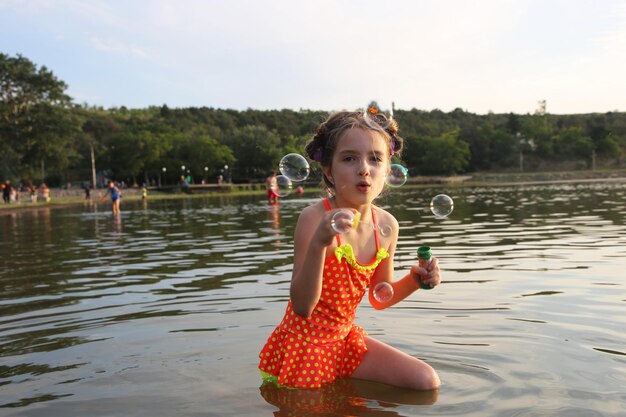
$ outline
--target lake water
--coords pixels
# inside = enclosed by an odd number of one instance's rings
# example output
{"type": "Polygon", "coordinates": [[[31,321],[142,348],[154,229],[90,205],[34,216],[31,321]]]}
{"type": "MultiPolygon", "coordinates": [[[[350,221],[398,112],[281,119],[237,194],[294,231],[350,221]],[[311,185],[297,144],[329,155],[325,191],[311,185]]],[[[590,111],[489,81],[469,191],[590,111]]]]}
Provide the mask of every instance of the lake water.
{"type": "Polygon", "coordinates": [[[122,219],[111,218],[108,205],[53,208],[0,214],[1,253],[0,272],[0,416],[424,416],[625,416],[626,408],[626,182],[612,182],[393,190],[378,202],[399,218],[401,235],[395,260],[397,278],[415,261],[415,248],[427,243],[440,260],[444,282],[433,291],[419,291],[392,309],[376,312],[366,301],[359,307],[357,321],[369,334],[433,365],[444,383],[438,393],[422,393],[348,379],[316,392],[261,389],[256,357],[267,336],[281,319],[287,301],[292,259],[292,236],[299,211],[316,198],[287,198],[277,207],[268,207],[261,196],[181,199],[122,203],[122,219]],[[454,197],[455,209],[449,219],[437,219],[423,209],[433,195],[444,192],[454,197]]]}

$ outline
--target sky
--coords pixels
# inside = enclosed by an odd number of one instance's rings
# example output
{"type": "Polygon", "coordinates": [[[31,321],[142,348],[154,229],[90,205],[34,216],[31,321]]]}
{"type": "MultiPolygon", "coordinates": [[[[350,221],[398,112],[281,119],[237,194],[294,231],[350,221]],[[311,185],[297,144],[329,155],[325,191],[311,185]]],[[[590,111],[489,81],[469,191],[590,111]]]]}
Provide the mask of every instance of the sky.
{"type": "Polygon", "coordinates": [[[172,108],[207,107],[230,109],[356,110],[375,99],[383,109],[389,108],[451,111],[457,108],[474,113],[534,113],[543,99],[548,113],[555,114],[626,111],[626,0],[241,0],[91,0],[0,0],[0,53],[25,56],[39,66],[45,66],[68,85],[67,92],[76,103],[92,106],[140,108],[165,105],[172,108]]]}

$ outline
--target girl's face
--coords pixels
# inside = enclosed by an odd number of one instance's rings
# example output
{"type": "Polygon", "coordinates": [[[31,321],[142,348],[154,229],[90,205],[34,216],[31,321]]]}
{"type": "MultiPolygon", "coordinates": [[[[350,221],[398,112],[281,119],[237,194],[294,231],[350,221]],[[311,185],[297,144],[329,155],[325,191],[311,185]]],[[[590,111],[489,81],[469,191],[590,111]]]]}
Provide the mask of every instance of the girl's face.
{"type": "Polygon", "coordinates": [[[371,203],[383,190],[385,177],[389,172],[389,148],[386,140],[380,133],[370,130],[359,128],[352,128],[343,133],[339,140],[332,159],[331,165],[323,167],[325,175],[334,185],[336,198],[341,199],[354,206],[371,203]]]}

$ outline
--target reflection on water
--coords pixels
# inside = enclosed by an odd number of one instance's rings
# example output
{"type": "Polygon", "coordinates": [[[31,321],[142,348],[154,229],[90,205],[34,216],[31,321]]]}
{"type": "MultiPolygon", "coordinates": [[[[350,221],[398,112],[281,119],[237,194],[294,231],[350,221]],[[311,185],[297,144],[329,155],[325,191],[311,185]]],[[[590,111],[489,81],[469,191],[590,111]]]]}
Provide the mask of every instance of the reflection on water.
{"type": "Polygon", "coordinates": [[[437,402],[439,391],[432,391],[422,392],[365,381],[352,379],[340,379],[317,390],[299,390],[279,388],[274,383],[263,383],[260,388],[261,395],[268,402],[279,409],[273,415],[279,417],[297,417],[313,415],[338,415],[342,416],[369,415],[374,412],[378,416],[399,416],[396,410],[398,404],[413,405],[431,405],[437,402]]]}
{"type": "Polygon", "coordinates": [[[419,292],[392,309],[376,312],[365,301],[359,309],[357,321],[369,334],[427,361],[438,371],[444,383],[436,398],[361,381],[341,381],[315,393],[263,387],[256,367],[258,350],[284,312],[290,280],[293,232],[299,211],[314,200],[300,198],[286,199],[276,206],[267,206],[263,198],[253,197],[147,201],[124,204],[121,217],[113,218],[106,206],[94,204],[0,214],[1,261],[0,268],[0,403],[2,415],[213,415],[226,416],[299,415],[452,415],[475,416],[585,415],[621,416],[626,414],[625,292],[622,274],[626,252],[626,182],[408,190],[402,188],[391,191],[379,203],[396,215],[402,228],[395,261],[398,278],[416,259],[415,248],[426,243],[440,259],[445,282],[434,291],[419,292]],[[443,221],[421,210],[434,195],[443,192],[455,198],[455,212],[443,221]]]}

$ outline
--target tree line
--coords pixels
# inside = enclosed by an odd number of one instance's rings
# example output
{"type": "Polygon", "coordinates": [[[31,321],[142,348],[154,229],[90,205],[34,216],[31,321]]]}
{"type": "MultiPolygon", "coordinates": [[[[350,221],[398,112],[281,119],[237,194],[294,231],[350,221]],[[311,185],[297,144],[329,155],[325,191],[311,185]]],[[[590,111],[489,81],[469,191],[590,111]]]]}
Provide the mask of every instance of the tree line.
{"type": "MultiPolygon", "coordinates": [[[[0,177],[17,182],[46,182],[50,185],[93,181],[92,167],[96,167],[98,176],[138,183],[175,183],[182,176],[190,176],[196,183],[204,180],[212,182],[220,175],[235,182],[255,181],[264,178],[270,170],[275,170],[281,157],[290,152],[300,153],[320,122],[326,118],[329,112],[308,110],[236,110],[205,107],[170,108],[166,105],[137,109],[123,107],[107,109],[76,103],[66,94],[67,85],[44,66],[39,67],[24,56],[0,55],[0,177]]],[[[565,115],[548,114],[541,108],[532,114],[475,114],[459,109],[450,112],[394,109],[394,114],[405,142],[402,161],[412,175],[451,175],[482,171],[528,171],[564,169],[589,169],[624,166],[626,151],[626,113],[617,112],[565,115]]]]}

